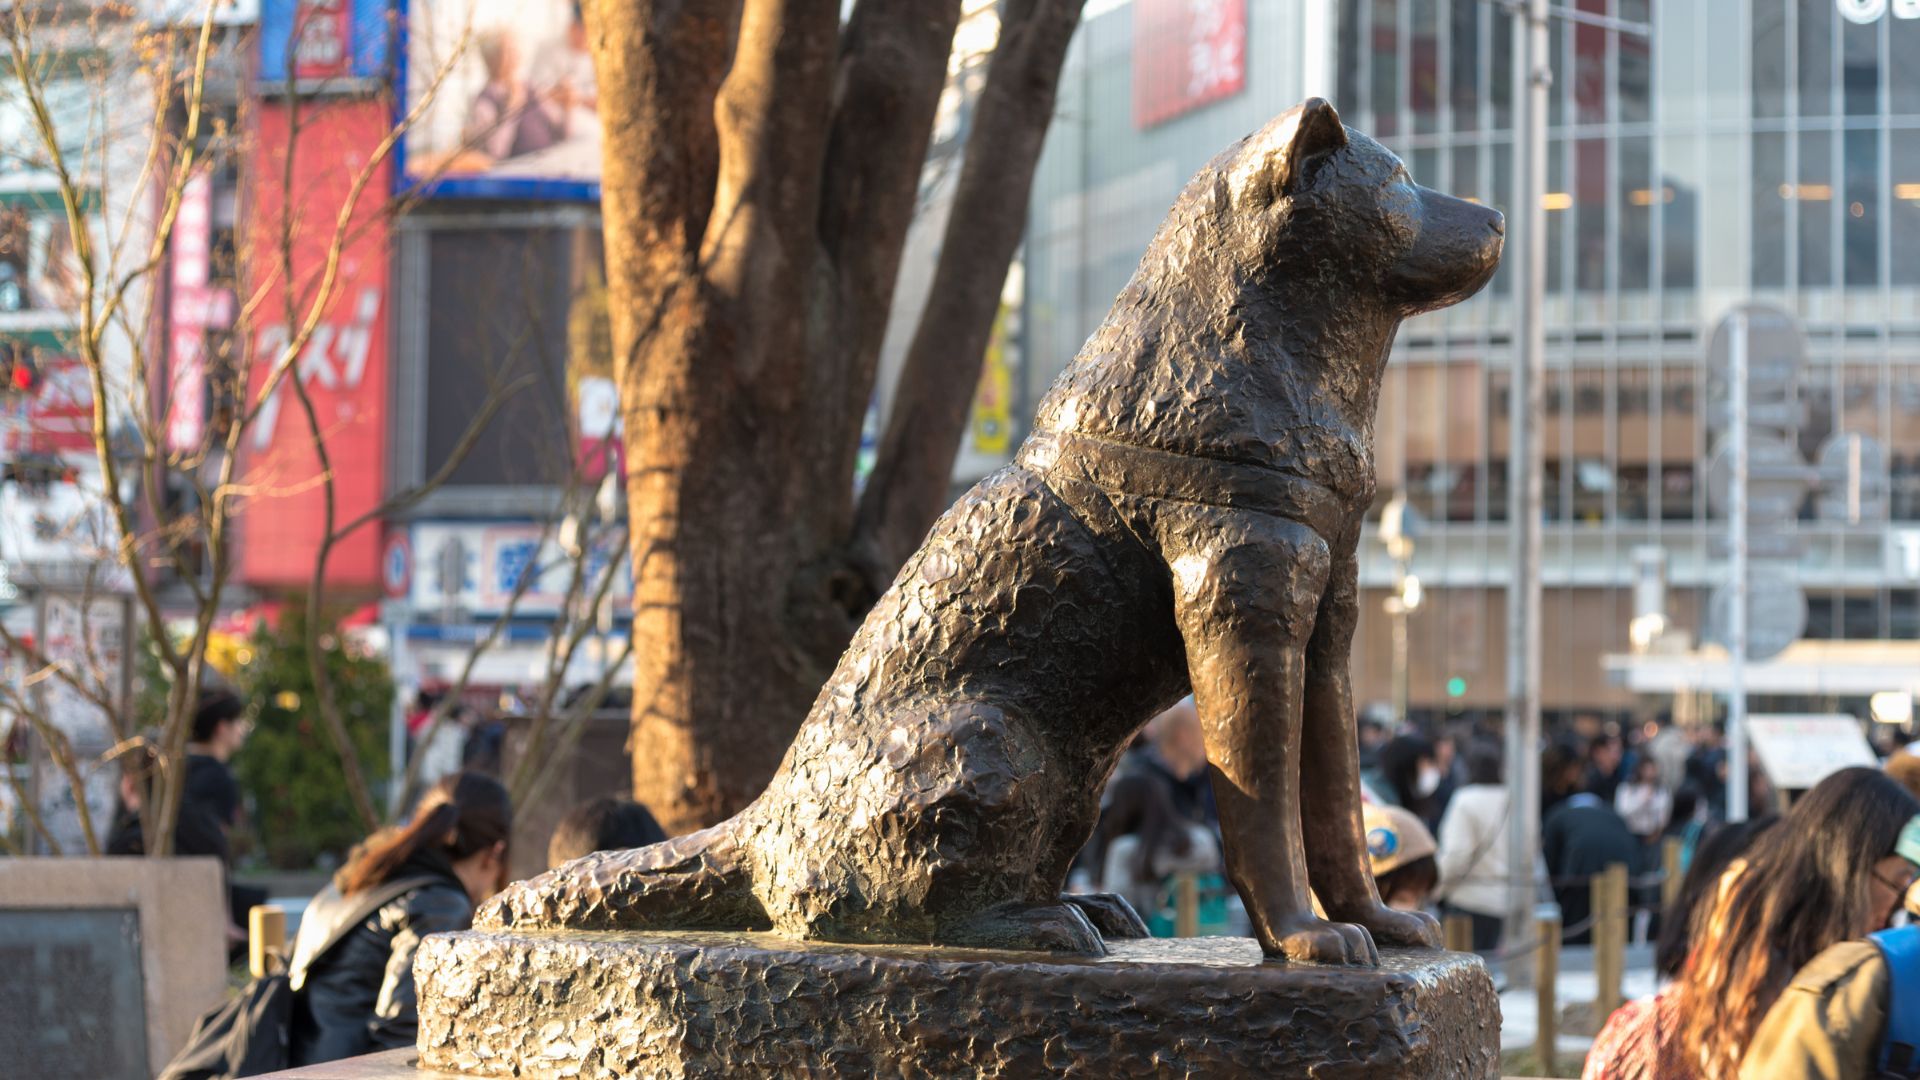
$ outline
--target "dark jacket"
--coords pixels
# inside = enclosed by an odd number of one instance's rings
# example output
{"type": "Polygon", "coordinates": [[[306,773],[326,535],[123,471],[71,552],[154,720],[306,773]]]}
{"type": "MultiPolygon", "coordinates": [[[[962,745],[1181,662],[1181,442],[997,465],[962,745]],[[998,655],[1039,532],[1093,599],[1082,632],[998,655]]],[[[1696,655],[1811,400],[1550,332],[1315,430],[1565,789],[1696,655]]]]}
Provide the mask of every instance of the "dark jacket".
{"type": "Polygon", "coordinates": [[[1591,794],[1582,792],[1563,801],[1550,812],[1542,830],[1542,852],[1549,875],[1554,879],[1554,894],[1561,908],[1565,944],[1584,944],[1590,940],[1589,930],[1581,926],[1591,915],[1591,878],[1615,863],[1627,865],[1630,874],[1638,870],[1643,846],[1632,834],[1616,811],[1591,794]]]}
{"type": "Polygon", "coordinates": [[[310,955],[365,904],[329,885],[302,914],[289,980],[296,990],[290,1063],[299,1066],[414,1045],[417,1025],[417,1002],[411,964],[424,935],[469,928],[473,905],[447,859],[438,853],[420,853],[403,865],[389,881],[424,877],[429,882],[395,896],[319,956],[310,955]]]}

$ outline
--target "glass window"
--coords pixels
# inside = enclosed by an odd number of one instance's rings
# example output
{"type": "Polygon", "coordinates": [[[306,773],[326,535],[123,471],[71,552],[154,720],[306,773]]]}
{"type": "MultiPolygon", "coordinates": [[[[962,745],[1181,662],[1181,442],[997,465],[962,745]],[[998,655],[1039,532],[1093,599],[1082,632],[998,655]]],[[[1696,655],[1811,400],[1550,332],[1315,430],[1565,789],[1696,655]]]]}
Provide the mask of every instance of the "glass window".
{"type": "Polygon", "coordinates": [[[1799,114],[1807,116],[1823,116],[1832,114],[1834,24],[1837,13],[1832,0],[1798,0],[1797,39],[1799,114]]]}
{"type": "Polygon", "coordinates": [[[1845,179],[1844,189],[1843,248],[1844,283],[1848,286],[1877,286],[1879,279],[1879,261],[1878,242],[1882,216],[1879,198],[1879,132],[1875,130],[1849,130],[1843,136],[1845,179]]]}
{"type": "MultiPolygon", "coordinates": [[[[1691,289],[1697,284],[1697,260],[1699,220],[1698,207],[1699,195],[1693,187],[1680,183],[1676,176],[1663,176],[1658,195],[1661,218],[1662,285],[1672,289],[1691,289]]],[[[1764,197],[1777,203],[1777,193],[1764,190],[1764,197]]]]}
{"type": "MultiPolygon", "coordinates": [[[[1511,143],[1500,142],[1492,145],[1490,187],[1492,205],[1505,213],[1510,221],[1514,220],[1515,209],[1513,202],[1513,178],[1514,161],[1511,143]]],[[[1508,256],[1503,258],[1489,287],[1493,295],[1504,296],[1510,294],[1513,262],[1510,249],[1508,256]]]]}
{"type": "Polygon", "coordinates": [[[1548,290],[1559,291],[1566,287],[1565,261],[1567,221],[1573,200],[1567,181],[1567,143],[1565,139],[1550,138],[1548,145],[1547,211],[1545,215],[1547,227],[1547,251],[1546,286],[1548,290]]]}
{"type": "Polygon", "coordinates": [[[1798,281],[1802,286],[1819,287],[1831,285],[1834,277],[1833,240],[1833,214],[1837,206],[1831,157],[1833,138],[1830,131],[1802,131],[1799,138],[1798,182],[1792,192],[1798,215],[1799,267],[1798,281]]]}
{"type": "Polygon", "coordinates": [[[1890,514],[1895,520],[1908,521],[1920,520],[1920,369],[1911,358],[1890,368],[1891,381],[1889,389],[1891,418],[1888,447],[1890,476],[1890,514]]]}
{"type": "Polygon", "coordinates": [[[1489,194],[1481,183],[1479,173],[1479,146],[1471,144],[1456,146],[1451,153],[1451,174],[1448,180],[1448,190],[1451,194],[1485,203],[1489,201],[1489,194]]]}
{"type": "Polygon", "coordinates": [[[1890,39],[1888,83],[1889,111],[1895,114],[1910,115],[1920,114],[1920,20],[1892,19],[1885,22],[1890,39]]]}
{"type": "Polygon", "coordinates": [[[1550,100],[1549,125],[1556,128],[1567,124],[1566,100],[1574,93],[1574,81],[1568,74],[1574,70],[1572,29],[1564,20],[1555,19],[1548,33],[1552,80],[1548,95],[1550,100]]]}
{"type": "Polygon", "coordinates": [[[1664,203],[1668,188],[1654,184],[1651,172],[1651,140],[1647,137],[1623,137],[1619,142],[1620,152],[1619,180],[1620,196],[1617,206],[1619,217],[1619,289],[1643,290],[1649,287],[1651,272],[1651,225],[1653,208],[1664,203]]]}
{"type": "MultiPolygon", "coordinates": [[[[1576,109],[1576,124],[1597,124],[1606,122],[1607,73],[1606,54],[1608,33],[1605,29],[1583,23],[1575,25],[1572,32],[1574,53],[1574,80],[1573,93],[1576,109]]],[[[1607,0],[1579,0],[1577,10],[1603,16],[1607,14],[1607,0]]]]}
{"type": "Polygon", "coordinates": [[[1761,118],[1786,116],[1787,76],[1787,8],[1783,3],[1763,3],[1751,5],[1753,60],[1753,115],[1761,118]]]}
{"type": "Polygon", "coordinates": [[[1575,204],[1578,216],[1577,225],[1576,280],[1578,289],[1585,291],[1600,291],[1606,289],[1607,251],[1607,161],[1610,142],[1599,139],[1584,139],[1576,144],[1575,204]]]}
{"type": "Polygon", "coordinates": [[[1909,128],[1895,128],[1889,132],[1891,155],[1890,169],[1892,188],[1889,209],[1891,220],[1888,224],[1891,274],[1894,285],[1920,285],[1920,130],[1909,128]]]}
{"type": "Polygon", "coordinates": [[[1514,124],[1513,76],[1514,54],[1513,49],[1514,19],[1504,8],[1491,12],[1490,59],[1488,75],[1493,128],[1497,130],[1511,130],[1514,124]]]}
{"type": "Polygon", "coordinates": [[[1373,135],[1385,138],[1397,134],[1400,62],[1398,52],[1398,0],[1373,0],[1370,27],[1370,105],[1373,115],[1373,135]]]}
{"type": "MultiPolygon", "coordinates": [[[[1620,121],[1624,123],[1646,123],[1651,117],[1651,60],[1649,40],[1637,34],[1617,34],[1620,121]]],[[[1651,0],[1618,0],[1617,11],[1620,18],[1632,22],[1649,23],[1651,18],[1651,0]]]]}
{"type": "Polygon", "coordinates": [[[1752,284],[1757,287],[1782,287],[1786,281],[1786,252],[1785,223],[1794,188],[1788,180],[1786,162],[1786,136],[1773,133],[1757,133],[1753,139],[1753,197],[1751,209],[1752,284]]]}
{"type": "Polygon", "coordinates": [[[1476,0],[1453,0],[1449,8],[1449,75],[1450,123],[1455,131],[1474,131],[1479,129],[1478,105],[1480,98],[1479,81],[1479,64],[1484,5],[1476,0]]]}
{"type": "Polygon", "coordinates": [[[1411,21],[1411,67],[1409,93],[1414,132],[1422,134],[1438,132],[1440,99],[1439,76],[1439,0],[1409,0],[1411,21]]]}
{"type": "Polygon", "coordinates": [[[1869,116],[1879,114],[1879,39],[1882,28],[1888,21],[1906,21],[1882,19],[1870,24],[1859,24],[1848,21],[1842,21],[1842,92],[1844,113],[1849,116],[1869,116]]]}
{"type": "Polygon", "coordinates": [[[1417,183],[1429,186],[1443,186],[1444,181],[1440,174],[1438,151],[1430,148],[1414,150],[1408,157],[1407,164],[1410,172],[1417,183]]]}
{"type": "Polygon", "coordinates": [[[1362,25],[1365,15],[1365,0],[1344,0],[1340,8],[1337,46],[1338,62],[1337,82],[1338,108],[1355,110],[1353,115],[1357,118],[1371,104],[1363,99],[1361,91],[1362,56],[1360,46],[1362,25]]]}

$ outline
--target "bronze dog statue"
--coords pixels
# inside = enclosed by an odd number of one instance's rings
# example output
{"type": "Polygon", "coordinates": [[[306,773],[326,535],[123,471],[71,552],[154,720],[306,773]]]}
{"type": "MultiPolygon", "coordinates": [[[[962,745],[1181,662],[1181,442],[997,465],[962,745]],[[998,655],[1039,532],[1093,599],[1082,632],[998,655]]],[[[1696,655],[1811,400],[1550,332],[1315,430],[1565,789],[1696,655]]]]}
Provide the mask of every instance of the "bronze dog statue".
{"type": "Polygon", "coordinates": [[[1103,951],[1102,937],[1144,933],[1132,910],[1114,898],[1062,896],[1069,865],[1095,825],[1103,783],[1139,727],[1191,689],[1202,722],[1229,873],[1268,956],[1334,963],[1377,963],[1375,944],[1438,946],[1433,919],[1385,908],[1373,886],[1365,844],[1348,657],[1357,614],[1356,546],[1374,491],[1372,423],[1390,344],[1403,318],[1468,298],[1493,276],[1502,248],[1501,214],[1415,185],[1396,157],[1313,98],[1216,157],[1189,183],[1109,316],[1047,395],[1015,463],[983,480],[946,513],[864,622],[764,794],[729,822],[648,848],[590,856],[511,888],[480,911],[479,926],[760,930],[825,941],[1103,951]],[[1314,915],[1309,883],[1333,921],[1314,915]]]}

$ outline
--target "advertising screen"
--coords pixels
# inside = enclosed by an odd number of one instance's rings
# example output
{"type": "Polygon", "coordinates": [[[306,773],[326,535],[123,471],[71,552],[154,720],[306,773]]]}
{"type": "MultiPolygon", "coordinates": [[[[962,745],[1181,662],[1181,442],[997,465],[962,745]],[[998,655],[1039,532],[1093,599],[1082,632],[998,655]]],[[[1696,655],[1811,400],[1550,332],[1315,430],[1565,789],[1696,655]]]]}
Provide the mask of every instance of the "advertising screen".
{"type": "Polygon", "coordinates": [[[594,73],[577,0],[412,0],[404,13],[405,40],[402,85],[406,110],[422,109],[405,140],[401,182],[405,187],[427,186],[434,194],[488,198],[597,199],[600,173],[600,122],[594,73]]]}

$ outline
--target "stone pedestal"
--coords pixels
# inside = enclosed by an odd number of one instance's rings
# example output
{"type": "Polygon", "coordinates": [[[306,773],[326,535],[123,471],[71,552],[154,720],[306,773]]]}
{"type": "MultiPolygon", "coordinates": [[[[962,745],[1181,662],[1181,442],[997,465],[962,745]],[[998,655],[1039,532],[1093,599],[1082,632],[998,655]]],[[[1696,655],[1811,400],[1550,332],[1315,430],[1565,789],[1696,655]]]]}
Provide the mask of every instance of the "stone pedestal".
{"type": "Polygon", "coordinates": [[[464,933],[429,937],[417,957],[421,1067],[478,1076],[569,1077],[950,1076],[1027,1078],[1062,1075],[1098,1077],[1494,1077],[1499,1071],[1498,1000],[1481,960],[1466,954],[1388,951],[1377,971],[1266,963],[1250,938],[1117,941],[1106,958],[922,948],[826,946],[755,934],[464,933]]]}

